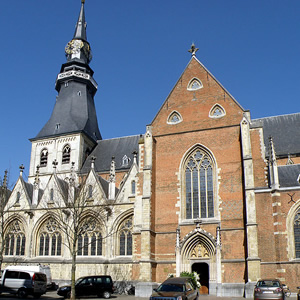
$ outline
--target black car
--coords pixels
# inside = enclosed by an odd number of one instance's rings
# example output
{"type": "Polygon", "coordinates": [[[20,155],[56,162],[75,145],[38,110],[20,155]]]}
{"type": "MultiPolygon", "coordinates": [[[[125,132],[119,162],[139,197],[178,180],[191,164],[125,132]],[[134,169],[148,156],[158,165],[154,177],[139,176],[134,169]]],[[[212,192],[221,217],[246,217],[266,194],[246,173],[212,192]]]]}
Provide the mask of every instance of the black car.
{"type": "MultiPolygon", "coordinates": [[[[111,276],[104,275],[96,276],[91,276],[81,277],[76,280],[75,285],[75,292],[76,296],[90,296],[95,295],[99,297],[102,297],[106,299],[110,298],[110,297],[113,292],[113,282],[111,276]]],[[[57,291],[57,294],[66,298],[70,298],[71,292],[71,285],[61,286],[57,291]]]]}
{"type": "Polygon", "coordinates": [[[193,286],[191,283],[190,278],[186,277],[174,277],[168,279],[161,284],[157,289],[154,289],[154,291],[150,297],[150,300],[161,300],[165,299],[172,300],[193,300],[198,299],[198,292],[193,286]]]}

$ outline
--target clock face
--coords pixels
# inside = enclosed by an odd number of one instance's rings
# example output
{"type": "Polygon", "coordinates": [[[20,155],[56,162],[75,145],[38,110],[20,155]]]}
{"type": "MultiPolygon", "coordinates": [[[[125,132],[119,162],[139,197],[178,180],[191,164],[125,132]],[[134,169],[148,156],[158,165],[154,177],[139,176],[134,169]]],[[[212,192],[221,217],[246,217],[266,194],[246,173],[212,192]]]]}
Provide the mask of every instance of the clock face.
{"type": "Polygon", "coordinates": [[[84,45],[84,44],[81,40],[77,40],[76,39],[72,40],[66,45],[65,50],[66,54],[76,54],[80,52],[80,50],[84,45]]]}

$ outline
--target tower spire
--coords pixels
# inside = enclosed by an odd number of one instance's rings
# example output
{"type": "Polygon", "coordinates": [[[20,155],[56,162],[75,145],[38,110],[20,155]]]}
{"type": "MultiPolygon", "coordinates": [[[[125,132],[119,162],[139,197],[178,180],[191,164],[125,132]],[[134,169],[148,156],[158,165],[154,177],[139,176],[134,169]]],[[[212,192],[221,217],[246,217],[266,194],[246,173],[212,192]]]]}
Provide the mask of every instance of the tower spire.
{"type": "Polygon", "coordinates": [[[86,28],[85,14],[84,9],[84,5],[85,1],[83,0],[81,0],[81,8],[78,20],[76,26],[74,35],[73,39],[80,39],[84,41],[87,41],[86,28]]]}

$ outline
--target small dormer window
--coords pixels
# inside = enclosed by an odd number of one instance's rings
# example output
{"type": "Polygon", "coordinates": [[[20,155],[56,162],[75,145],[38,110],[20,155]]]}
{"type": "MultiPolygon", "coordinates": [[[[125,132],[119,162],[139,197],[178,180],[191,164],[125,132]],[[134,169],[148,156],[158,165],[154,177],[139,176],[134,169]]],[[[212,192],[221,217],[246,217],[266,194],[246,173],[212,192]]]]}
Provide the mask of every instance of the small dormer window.
{"type": "Polygon", "coordinates": [[[65,164],[70,163],[70,159],[71,149],[69,145],[65,145],[62,152],[62,164],[65,164]]]}
{"type": "Polygon", "coordinates": [[[122,165],[123,167],[127,167],[129,164],[131,160],[127,155],[124,155],[122,159],[122,165]]]}
{"type": "Polygon", "coordinates": [[[199,79],[195,78],[193,78],[189,83],[187,88],[188,89],[186,90],[193,91],[203,88],[203,84],[202,83],[199,79]]]}
{"type": "Polygon", "coordinates": [[[55,126],[55,130],[58,130],[60,126],[60,124],[58,122],[55,126]]]}
{"type": "Polygon", "coordinates": [[[81,91],[78,91],[77,94],[79,96],[81,96],[81,91]]]}
{"type": "Polygon", "coordinates": [[[48,155],[48,151],[45,147],[41,152],[40,159],[40,167],[43,167],[47,166],[48,155]]]}

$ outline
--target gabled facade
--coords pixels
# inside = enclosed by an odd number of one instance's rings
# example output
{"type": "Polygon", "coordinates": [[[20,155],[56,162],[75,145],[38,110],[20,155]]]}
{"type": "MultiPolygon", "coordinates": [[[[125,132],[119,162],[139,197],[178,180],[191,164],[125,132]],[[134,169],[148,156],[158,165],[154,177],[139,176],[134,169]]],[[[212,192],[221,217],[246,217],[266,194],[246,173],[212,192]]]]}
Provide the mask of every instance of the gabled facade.
{"type": "Polygon", "coordinates": [[[83,0],[74,36],[66,48],[67,62],[63,64],[56,82],[58,97],[50,119],[35,138],[31,139],[32,149],[28,183],[23,180],[21,167],[20,176],[7,202],[7,213],[5,217],[5,264],[50,264],[54,281],[62,282],[70,279],[71,259],[69,251],[64,245],[65,237],[58,229],[53,213],[59,202],[63,210],[67,205],[71,189],[83,188],[89,208],[88,217],[99,204],[110,203],[105,215],[99,215],[90,230],[79,237],[78,244],[77,276],[92,274],[110,274],[114,281],[133,281],[136,286],[136,296],[149,296],[154,285],[163,281],[171,274],[179,276],[182,271],[196,271],[200,276],[200,292],[222,296],[253,296],[253,287],[258,278],[269,277],[279,278],[295,292],[298,284],[297,275],[300,271],[300,113],[252,120],[249,111],[245,110],[196,57],[197,48],[193,45],[190,51],[192,56],[185,69],[153,120],[146,128],[144,135],[140,135],[103,140],[99,132],[94,100],[97,86],[90,68],[90,46],[86,38],[84,7],[83,0]]]}

